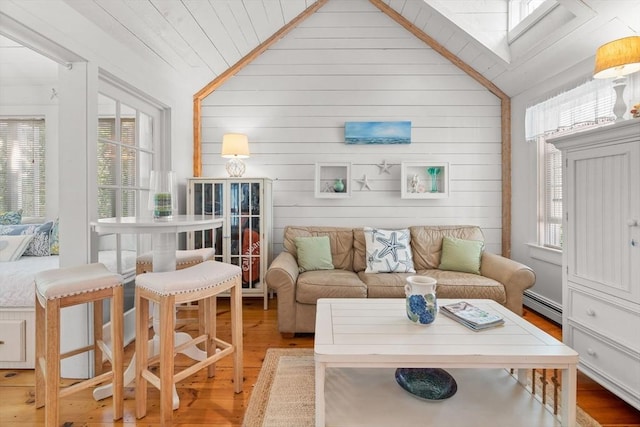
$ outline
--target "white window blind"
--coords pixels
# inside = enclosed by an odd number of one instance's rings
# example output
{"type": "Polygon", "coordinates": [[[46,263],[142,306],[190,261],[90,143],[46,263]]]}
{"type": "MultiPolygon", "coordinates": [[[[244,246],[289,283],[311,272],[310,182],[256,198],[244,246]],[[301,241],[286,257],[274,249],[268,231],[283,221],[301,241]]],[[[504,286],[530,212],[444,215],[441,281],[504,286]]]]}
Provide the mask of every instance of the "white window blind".
{"type": "Polygon", "coordinates": [[[0,211],[6,211],[22,209],[24,216],[45,216],[46,191],[45,184],[45,118],[0,118],[0,211]]]}

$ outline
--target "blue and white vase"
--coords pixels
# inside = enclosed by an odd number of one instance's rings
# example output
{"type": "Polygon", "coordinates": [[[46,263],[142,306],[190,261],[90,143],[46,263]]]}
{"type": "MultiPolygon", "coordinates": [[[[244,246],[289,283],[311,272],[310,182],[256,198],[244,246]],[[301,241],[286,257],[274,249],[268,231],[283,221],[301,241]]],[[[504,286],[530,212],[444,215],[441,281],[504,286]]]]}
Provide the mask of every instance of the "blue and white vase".
{"type": "Polygon", "coordinates": [[[407,316],[412,323],[423,325],[428,325],[434,322],[438,309],[436,294],[436,287],[437,281],[431,277],[425,276],[409,276],[406,280],[405,290],[406,298],[406,308],[407,316]]]}

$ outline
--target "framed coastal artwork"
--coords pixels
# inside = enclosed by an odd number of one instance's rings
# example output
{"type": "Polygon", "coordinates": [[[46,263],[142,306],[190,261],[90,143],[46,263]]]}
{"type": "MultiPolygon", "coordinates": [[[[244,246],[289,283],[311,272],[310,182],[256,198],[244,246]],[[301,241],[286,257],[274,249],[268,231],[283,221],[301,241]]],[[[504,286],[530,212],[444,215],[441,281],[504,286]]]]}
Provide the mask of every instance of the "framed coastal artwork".
{"type": "Polygon", "coordinates": [[[345,142],[348,144],[410,144],[411,140],[411,121],[386,121],[384,122],[345,122],[345,142]]]}

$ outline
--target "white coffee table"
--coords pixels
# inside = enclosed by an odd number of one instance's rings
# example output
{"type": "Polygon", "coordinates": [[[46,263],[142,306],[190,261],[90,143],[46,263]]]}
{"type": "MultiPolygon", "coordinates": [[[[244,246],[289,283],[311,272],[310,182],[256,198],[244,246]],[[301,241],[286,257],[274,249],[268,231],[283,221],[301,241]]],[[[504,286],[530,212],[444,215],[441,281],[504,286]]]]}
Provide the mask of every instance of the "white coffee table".
{"type": "MultiPolygon", "coordinates": [[[[370,368],[392,368],[387,376],[392,376],[396,367],[435,367],[449,369],[464,369],[464,384],[460,383],[458,393],[465,398],[467,390],[460,390],[468,381],[470,389],[474,381],[480,385],[476,392],[489,403],[497,397],[496,390],[490,392],[492,386],[487,385],[485,394],[481,385],[487,381],[487,373],[498,368],[518,368],[518,381],[525,386],[527,368],[552,368],[562,370],[561,420],[562,426],[574,426],[576,421],[576,394],[578,353],[499,304],[491,300],[465,300],[488,311],[498,313],[505,318],[505,326],[475,332],[440,314],[432,325],[426,326],[412,324],[406,317],[405,298],[393,299],[319,299],[317,306],[315,337],[316,426],[326,426],[326,399],[330,397],[341,406],[349,397],[349,392],[339,397],[325,395],[325,379],[335,370],[340,381],[345,378],[364,384],[358,393],[366,401],[368,392],[372,395],[368,405],[375,408],[375,398],[384,404],[387,397],[379,395],[381,387],[375,378],[367,385],[367,378],[372,376],[370,368]],[[473,377],[469,371],[478,373],[478,378],[467,381],[467,377],[473,377]],[[357,378],[357,369],[362,369],[362,378],[357,378]]],[[[496,419],[511,408],[498,403],[495,415],[496,419]]],[[[364,425],[360,419],[350,423],[341,418],[340,425],[364,425]]],[[[460,301],[456,300],[439,299],[439,305],[460,301]]],[[[339,392],[340,388],[328,387],[330,393],[339,392]]],[[[525,420],[528,414],[515,414],[525,420]]],[[[398,387],[393,392],[407,393],[398,387]]]]}

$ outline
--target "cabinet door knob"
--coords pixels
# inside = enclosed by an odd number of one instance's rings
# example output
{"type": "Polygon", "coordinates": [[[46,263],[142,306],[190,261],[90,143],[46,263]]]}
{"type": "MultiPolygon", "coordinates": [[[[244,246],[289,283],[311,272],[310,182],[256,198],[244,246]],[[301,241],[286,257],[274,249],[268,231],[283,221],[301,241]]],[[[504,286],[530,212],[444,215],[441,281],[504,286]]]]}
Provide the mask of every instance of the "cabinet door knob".
{"type": "Polygon", "coordinates": [[[594,317],[596,314],[595,310],[591,309],[587,309],[586,313],[589,317],[590,316],[594,317]]]}
{"type": "Polygon", "coordinates": [[[638,219],[630,219],[627,221],[627,225],[630,227],[635,227],[639,226],[640,223],[638,219]]]}
{"type": "Polygon", "coordinates": [[[588,349],[587,350],[588,355],[593,356],[597,355],[596,354],[595,350],[594,350],[590,348],[588,349]]]}
{"type": "Polygon", "coordinates": [[[631,246],[636,247],[634,246],[638,246],[638,241],[637,243],[635,239],[632,239],[630,243],[631,243],[631,246]]]}

